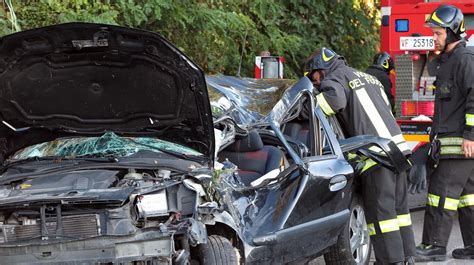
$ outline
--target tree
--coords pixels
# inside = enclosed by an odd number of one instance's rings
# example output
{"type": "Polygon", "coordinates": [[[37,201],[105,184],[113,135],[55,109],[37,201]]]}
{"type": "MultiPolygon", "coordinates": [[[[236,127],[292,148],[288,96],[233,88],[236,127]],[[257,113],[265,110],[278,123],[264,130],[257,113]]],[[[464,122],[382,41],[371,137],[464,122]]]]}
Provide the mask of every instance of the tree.
{"type": "MultiPolygon", "coordinates": [[[[13,9],[18,19],[19,26],[23,29],[27,29],[65,22],[78,21],[113,24],[144,29],[160,33],[187,54],[209,74],[220,73],[235,76],[242,56],[242,76],[253,76],[254,58],[260,51],[267,50],[276,55],[283,55],[285,59],[285,78],[295,78],[302,75],[302,62],[315,48],[323,46],[330,47],[345,57],[352,66],[362,69],[368,65],[378,46],[379,27],[378,22],[379,13],[377,8],[371,8],[372,0],[321,0],[317,1],[305,0],[174,0],[100,0],[24,0],[13,2],[13,9]]],[[[4,12],[0,20],[0,35],[12,32],[9,12],[4,12]]],[[[3,10],[10,11],[5,4],[3,10]]]]}

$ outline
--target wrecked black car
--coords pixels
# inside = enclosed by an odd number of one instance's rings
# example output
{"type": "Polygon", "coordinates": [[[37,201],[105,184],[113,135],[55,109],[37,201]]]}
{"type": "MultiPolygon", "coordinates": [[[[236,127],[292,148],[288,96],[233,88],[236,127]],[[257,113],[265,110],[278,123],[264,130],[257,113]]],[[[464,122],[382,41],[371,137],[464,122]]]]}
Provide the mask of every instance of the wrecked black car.
{"type": "Polygon", "coordinates": [[[0,182],[0,264],[197,264],[268,264],[305,262],[325,253],[327,263],[350,262],[366,264],[370,255],[370,245],[362,208],[352,185],[366,155],[395,171],[406,170],[406,160],[391,141],[374,137],[344,138],[336,121],[325,117],[313,97],[312,85],[307,78],[284,86],[220,76],[204,77],[202,70],[171,44],[155,33],[107,25],[80,23],[69,23],[17,33],[0,39],[0,152],[2,163],[0,182]],[[381,148],[386,155],[369,151],[372,145],[381,148]]]}
{"type": "MultiPolygon", "coordinates": [[[[9,35],[0,39],[0,107],[1,111],[0,146],[3,164],[0,180],[0,264],[89,264],[113,262],[151,261],[155,264],[188,264],[191,249],[209,242],[224,244],[219,238],[209,238],[204,222],[199,221],[199,208],[204,212],[213,207],[212,200],[207,200],[199,179],[210,182],[213,173],[214,147],[213,123],[204,75],[200,69],[183,54],[157,34],[114,26],[79,23],[72,23],[41,28],[9,35]]],[[[204,261],[211,256],[208,244],[195,250],[204,261]]],[[[211,221],[219,222],[218,216],[211,221]]]]}
{"type": "Polygon", "coordinates": [[[405,158],[393,142],[389,140],[370,136],[362,136],[346,139],[335,117],[326,118],[313,96],[313,86],[309,79],[304,77],[294,84],[290,85],[274,80],[257,80],[220,76],[212,76],[207,78],[214,113],[219,113],[221,117],[214,121],[216,129],[224,133],[216,135],[219,162],[229,161],[237,166],[237,178],[223,178],[218,182],[223,208],[231,214],[237,227],[236,233],[244,243],[245,262],[255,264],[277,264],[286,263],[303,264],[323,254],[327,264],[368,264],[370,257],[370,242],[362,204],[357,193],[356,176],[364,167],[364,160],[368,157],[397,172],[405,171],[409,166],[405,158]],[[235,142],[229,143],[226,139],[228,134],[234,135],[235,142]]]}

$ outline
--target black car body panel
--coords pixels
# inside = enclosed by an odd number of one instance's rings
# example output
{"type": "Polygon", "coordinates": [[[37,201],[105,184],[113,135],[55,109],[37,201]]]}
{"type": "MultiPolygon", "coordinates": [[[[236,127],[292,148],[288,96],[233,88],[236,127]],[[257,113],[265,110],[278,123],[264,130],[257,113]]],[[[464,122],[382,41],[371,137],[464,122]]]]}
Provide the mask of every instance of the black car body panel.
{"type": "Polygon", "coordinates": [[[83,134],[95,135],[110,131],[128,135],[145,135],[159,137],[189,146],[205,154],[212,162],[213,154],[213,126],[205,80],[202,70],[192,62],[180,51],[159,35],[155,33],[109,25],[81,23],[69,23],[30,30],[6,36],[0,40],[0,85],[2,96],[0,100],[1,117],[4,129],[21,131],[21,134],[8,131],[1,135],[8,147],[3,155],[7,156],[22,147],[50,140],[60,136],[83,134]],[[41,133],[36,132],[45,129],[49,131],[41,133]]]}
{"type": "Polygon", "coordinates": [[[209,183],[214,162],[214,129],[205,79],[202,70],[180,51],[158,34],[110,25],[83,23],[69,23],[16,33],[0,38],[0,121],[0,158],[3,164],[0,180],[0,264],[84,264],[100,262],[117,262],[152,261],[158,264],[168,264],[189,252],[175,248],[176,242],[186,241],[188,245],[196,246],[207,242],[206,226],[198,220],[197,206],[205,201],[205,192],[194,176],[209,183]]]}
{"type": "Polygon", "coordinates": [[[137,234],[129,236],[110,236],[106,237],[85,239],[80,241],[64,241],[45,245],[39,242],[23,246],[14,245],[10,246],[2,246],[1,251],[3,256],[0,264],[65,264],[69,265],[76,264],[93,264],[108,263],[112,261],[124,263],[143,260],[144,261],[150,256],[155,256],[158,252],[162,258],[155,260],[155,264],[169,264],[173,254],[173,250],[171,245],[172,235],[156,231],[149,231],[142,234],[137,234]]]}

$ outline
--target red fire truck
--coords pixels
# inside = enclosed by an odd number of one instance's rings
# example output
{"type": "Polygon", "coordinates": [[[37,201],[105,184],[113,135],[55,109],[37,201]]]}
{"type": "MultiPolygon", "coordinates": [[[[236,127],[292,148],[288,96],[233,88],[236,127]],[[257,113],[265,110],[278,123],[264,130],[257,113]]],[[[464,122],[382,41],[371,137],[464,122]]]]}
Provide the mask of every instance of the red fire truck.
{"type": "Polygon", "coordinates": [[[474,49],[474,0],[431,1],[427,0],[382,0],[381,6],[381,51],[387,51],[392,57],[395,64],[395,75],[391,77],[394,85],[392,92],[395,96],[396,101],[395,105],[397,120],[407,141],[413,150],[421,143],[429,141],[429,133],[431,126],[431,120],[412,120],[412,118],[421,115],[432,117],[434,112],[434,98],[433,81],[436,79],[428,74],[428,63],[435,55],[431,29],[424,24],[427,17],[441,4],[451,4],[461,9],[464,15],[465,25],[467,32],[468,45],[474,49]]]}

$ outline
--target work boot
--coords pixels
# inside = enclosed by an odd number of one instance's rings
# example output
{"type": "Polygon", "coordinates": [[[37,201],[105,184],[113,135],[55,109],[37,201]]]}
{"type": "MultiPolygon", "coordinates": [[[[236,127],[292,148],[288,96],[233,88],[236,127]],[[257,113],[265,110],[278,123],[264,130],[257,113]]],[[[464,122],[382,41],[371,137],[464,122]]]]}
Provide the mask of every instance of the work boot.
{"type": "Polygon", "coordinates": [[[453,250],[452,254],[453,258],[458,259],[474,259],[474,245],[470,245],[470,246],[453,250]]]}
{"type": "Polygon", "coordinates": [[[405,264],[408,265],[414,265],[415,263],[414,257],[412,256],[409,256],[405,257],[405,264]]]}
{"type": "Polygon", "coordinates": [[[416,247],[416,255],[415,260],[416,262],[435,261],[442,261],[446,260],[446,247],[437,246],[424,244],[423,243],[416,247]]]}

